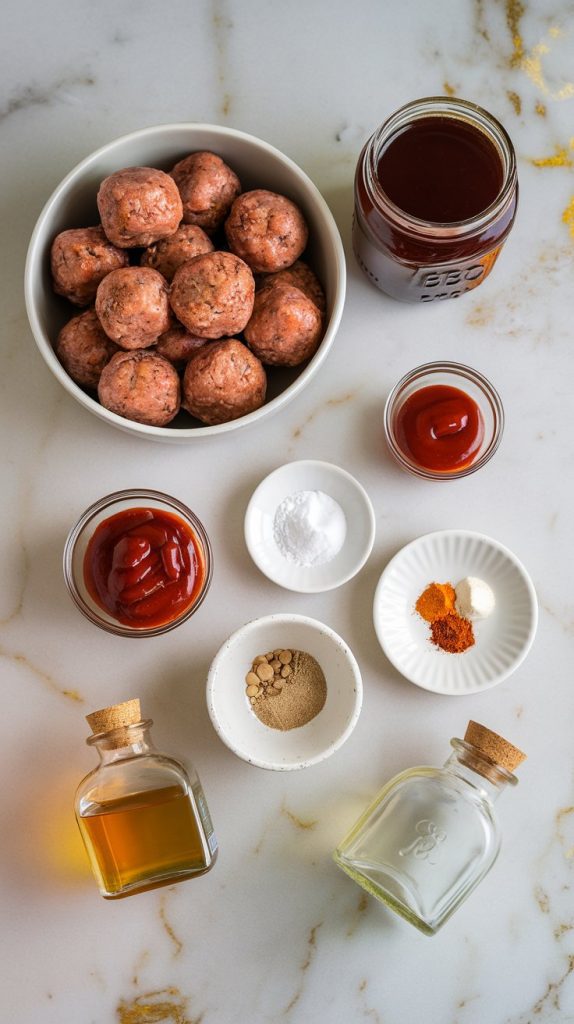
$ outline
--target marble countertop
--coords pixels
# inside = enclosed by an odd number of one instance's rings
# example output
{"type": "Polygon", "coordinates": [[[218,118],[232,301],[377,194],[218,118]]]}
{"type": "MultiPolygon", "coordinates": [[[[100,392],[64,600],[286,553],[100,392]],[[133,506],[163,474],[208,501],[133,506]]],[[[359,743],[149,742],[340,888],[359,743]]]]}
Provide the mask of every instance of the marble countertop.
{"type": "Polygon", "coordinates": [[[4,9],[0,102],[3,338],[1,474],[3,507],[0,648],[2,671],[2,1019],[11,1024],[152,1024],[301,1024],[307,1022],[397,1024],[520,1024],[574,1021],[573,595],[570,586],[572,483],[572,292],[574,259],[573,4],[560,0],[438,0],[280,3],[245,0],[51,4],[10,0],[4,9]],[[348,297],[338,337],[319,375],[290,405],[260,426],[184,447],[147,443],[106,427],[64,393],[38,354],[25,315],[22,292],[23,262],[35,218],[56,184],[81,157],[121,133],[155,123],[188,120],[226,124],[253,133],[283,150],[311,175],[336,216],[348,258],[348,297]],[[503,121],[517,146],[521,195],[518,220],[493,274],[481,288],[459,301],[425,308],[399,304],[379,294],[360,273],[350,250],[352,178],[360,146],[385,116],[413,97],[452,92],[484,105],[503,121]],[[483,721],[528,752],[518,788],[500,801],[504,846],[494,870],[436,938],[425,938],[361,892],[330,860],[331,850],[386,778],[415,763],[441,764],[470,717],[483,721]],[[404,681],[383,658],[370,618],[375,584],[387,561],[404,543],[423,533],[452,526],[479,530],[508,545],[530,570],[540,601],[539,636],[518,672],[492,691],[455,700],[425,692],[404,681]],[[221,844],[216,869],[202,879],[116,903],[102,901],[91,878],[72,815],[74,787],[95,762],[85,743],[86,712],[139,694],[159,746],[196,762],[221,844]],[[207,668],[220,643],[241,623],[271,611],[297,611],[325,621],[347,640],[361,665],[365,691],[362,717],[347,744],[322,765],[288,775],[257,770],[234,757],[212,730],[203,697],[207,668]],[[189,623],[164,637],[136,643],[106,635],[80,616],[65,591],[60,562],[65,535],[81,510],[106,492],[139,485],[168,491],[190,505],[206,524],[215,548],[216,570],[209,598],[189,623]],[[254,486],[281,462],[300,458],[333,460],[357,476],[373,499],[377,520],[376,547],[360,575],[338,590],[319,596],[284,592],[260,575],[244,549],[243,513],[254,486]],[[382,436],[382,403],[397,378],[416,365],[439,357],[467,362],[489,376],[503,397],[508,422],[501,450],[483,471],[450,485],[434,485],[404,475],[390,462],[382,436]]]}

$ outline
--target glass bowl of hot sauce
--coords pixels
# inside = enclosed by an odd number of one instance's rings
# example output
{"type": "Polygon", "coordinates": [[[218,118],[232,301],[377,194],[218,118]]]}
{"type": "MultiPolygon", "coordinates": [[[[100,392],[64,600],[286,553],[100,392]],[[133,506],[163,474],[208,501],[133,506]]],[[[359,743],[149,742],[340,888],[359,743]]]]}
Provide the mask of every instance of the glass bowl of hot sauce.
{"type": "Polygon", "coordinates": [[[504,411],[499,394],[490,382],[478,371],[462,364],[447,361],[428,363],[413,369],[396,384],[387,399],[384,414],[385,435],[391,453],[404,470],[422,478],[436,480],[452,480],[467,476],[484,466],[498,449],[504,429],[504,411]]]}
{"type": "Polygon", "coordinates": [[[92,623],[115,635],[133,637],[157,636],[169,631],[187,620],[201,605],[211,584],[213,559],[209,537],[197,516],[179,500],[161,492],[145,489],[117,491],[100,499],[85,511],[69,533],[64,550],[63,562],[64,576],[70,594],[77,607],[92,623]]]}

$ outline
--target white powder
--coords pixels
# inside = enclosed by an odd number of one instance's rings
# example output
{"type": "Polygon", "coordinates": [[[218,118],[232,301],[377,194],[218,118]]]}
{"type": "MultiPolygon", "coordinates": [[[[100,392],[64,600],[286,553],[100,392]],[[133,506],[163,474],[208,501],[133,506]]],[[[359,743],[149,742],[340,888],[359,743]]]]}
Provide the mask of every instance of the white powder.
{"type": "Polygon", "coordinates": [[[292,493],[285,498],[276,509],[273,526],[275,542],[284,557],[302,567],[319,566],[331,561],[341,549],[345,541],[347,526],[345,515],[341,507],[332,497],[321,491],[306,490],[292,493]]]}

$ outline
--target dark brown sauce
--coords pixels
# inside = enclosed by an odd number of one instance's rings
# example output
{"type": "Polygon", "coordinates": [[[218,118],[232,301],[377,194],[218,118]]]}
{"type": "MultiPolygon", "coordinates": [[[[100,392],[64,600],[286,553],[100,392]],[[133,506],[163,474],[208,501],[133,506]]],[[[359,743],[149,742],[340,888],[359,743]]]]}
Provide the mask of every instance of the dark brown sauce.
{"type": "Polygon", "coordinates": [[[485,133],[458,118],[442,116],[429,116],[417,120],[406,126],[390,138],[378,160],[377,175],[382,188],[392,202],[409,215],[430,223],[449,224],[474,218],[493,204],[502,189],[504,173],[500,155],[485,133]]]}

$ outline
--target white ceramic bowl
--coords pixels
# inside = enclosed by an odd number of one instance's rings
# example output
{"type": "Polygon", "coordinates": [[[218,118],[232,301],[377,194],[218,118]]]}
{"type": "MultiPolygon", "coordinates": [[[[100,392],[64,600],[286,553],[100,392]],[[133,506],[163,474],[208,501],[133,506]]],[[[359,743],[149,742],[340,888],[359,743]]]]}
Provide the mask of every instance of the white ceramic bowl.
{"type": "Polygon", "coordinates": [[[207,685],[207,704],[212,723],[223,742],[240,758],[261,768],[285,771],[304,768],[324,760],[341,747],[356,726],[362,703],[362,679],[356,659],[345,641],[327,626],[314,619],[294,614],[274,614],[247,623],[230,636],[221,647],[210,667],[207,685]],[[255,656],[280,647],[304,651],[313,656],[323,669],[327,684],[327,699],[323,708],[315,718],[304,726],[287,731],[271,729],[260,722],[253,711],[245,692],[245,677],[255,656]]]}
{"type": "Polygon", "coordinates": [[[109,424],[137,436],[160,441],[185,443],[196,438],[214,435],[254,423],[280,408],[297,395],[321,366],[332,344],[340,322],[345,296],[346,274],[344,253],[339,233],[327,204],[308,176],[291,160],[269,144],[243,132],[220,126],[180,123],[150,127],[119,138],[97,150],[76,166],[57,187],[40,214],[29,245],[25,274],[26,307],[32,331],[40,352],[54,375],[71,395],[85,408],[109,424]],[[101,179],[126,166],[146,165],[168,170],[178,160],[193,150],[213,150],[230,164],[240,177],[244,190],[261,187],[286,194],[300,206],[309,224],[311,241],[304,257],[312,264],[326,291],[327,314],[325,335],[316,354],[304,368],[274,370],[270,375],[267,402],[262,408],[239,419],[215,426],[202,426],[182,412],[169,427],[152,427],[125,419],[107,410],[75,383],[64,370],[53,351],[58,333],[65,322],[79,311],[54,293],[51,286],[49,258],[51,244],[55,236],[63,229],[93,225],[99,222],[96,197],[101,179]]]}
{"type": "Polygon", "coordinates": [[[424,689],[448,695],[463,695],[480,692],[501,683],[517,669],[529,651],[537,629],[538,609],[534,586],[525,568],[511,551],[497,541],[478,533],[462,530],[447,530],[422,536],[405,546],[388,564],[381,576],[375,594],[373,614],[376,633],[385,654],[402,675],[424,689]],[[430,582],[458,584],[466,575],[484,579],[494,591],[496,602],[495,610],[487,619],[473,623],[476,644],[464,652],[453,654],[442,651],[430,641],[430,627],[413,609],[419,596],[430,582]]]}
{"type": "Polygon", "coordinates": [[[373,546],[375,534],[375,517],[369,495],[352,475],[334,464],[313,460],[304,460],[284,464],[266,477],[256,489],[247,507],[244,527],[246,544],[253,560],[260,570],[272,581],[289,590],[308,593],[318,593],[338,587],[356,575],[368,558],[373,546]],[[344,543],[337,555],[329,562],[315,566],[303,567],[283,556],[274,538],[274,519],[277,506],[288,496],[304,490],[319,490],[329,495],[339,504],[345,514],[347,529],[344,543]]]}

